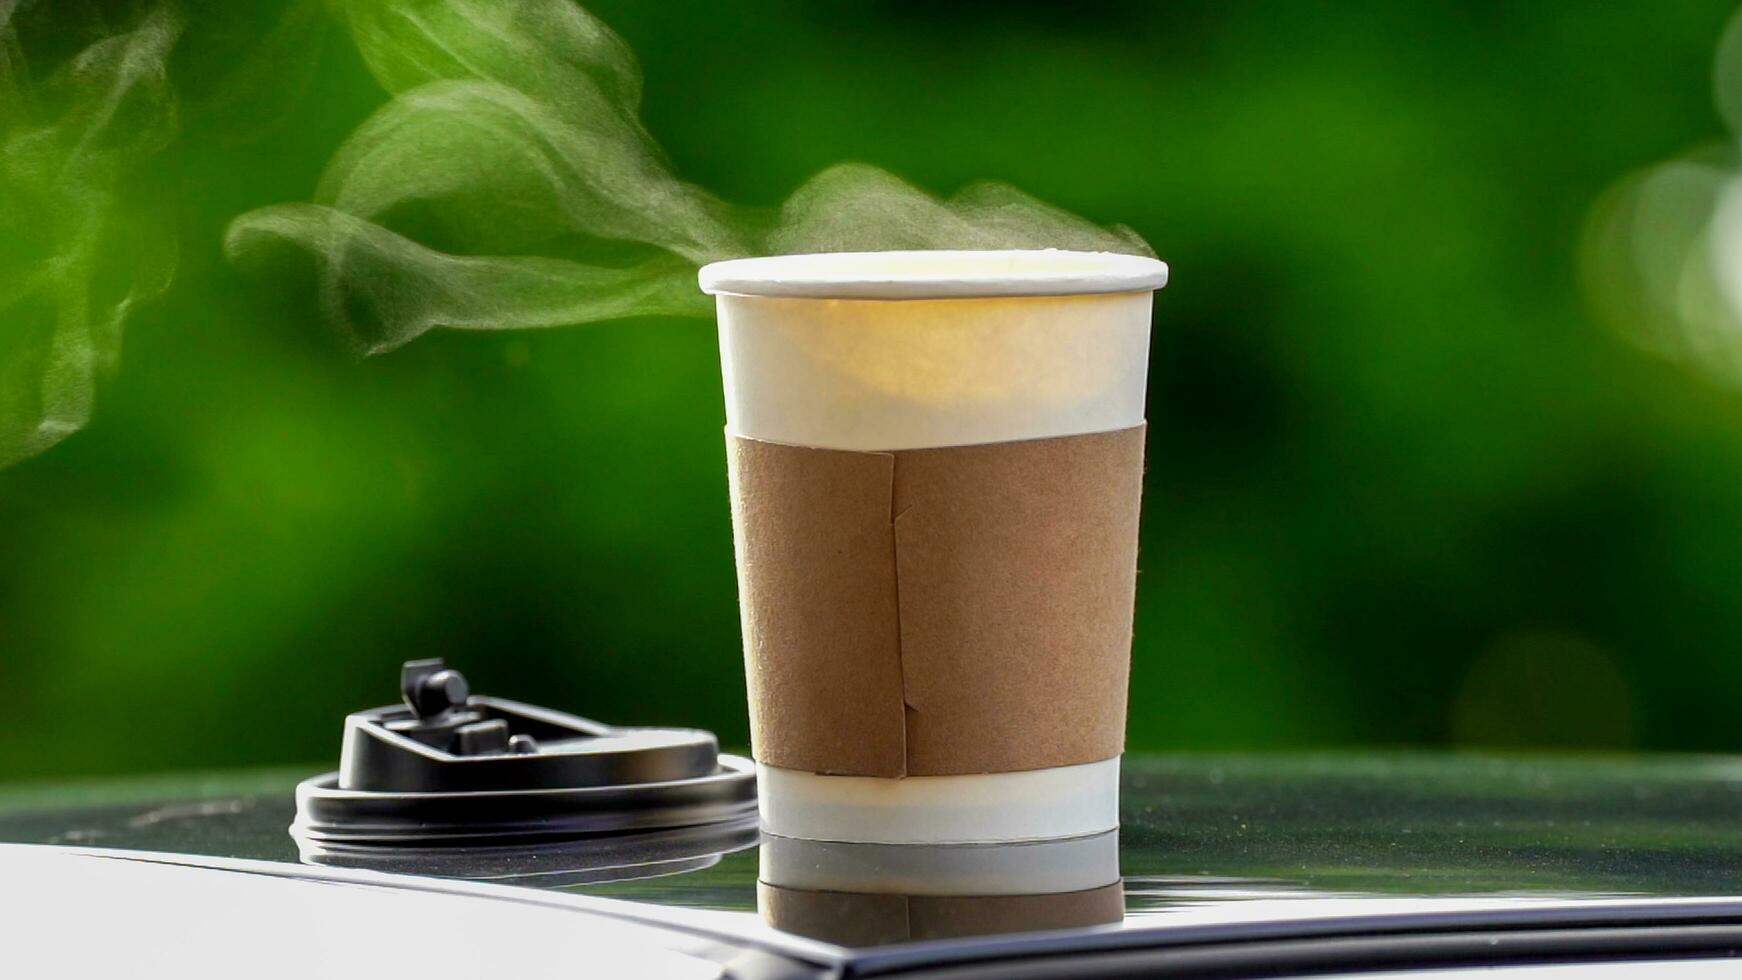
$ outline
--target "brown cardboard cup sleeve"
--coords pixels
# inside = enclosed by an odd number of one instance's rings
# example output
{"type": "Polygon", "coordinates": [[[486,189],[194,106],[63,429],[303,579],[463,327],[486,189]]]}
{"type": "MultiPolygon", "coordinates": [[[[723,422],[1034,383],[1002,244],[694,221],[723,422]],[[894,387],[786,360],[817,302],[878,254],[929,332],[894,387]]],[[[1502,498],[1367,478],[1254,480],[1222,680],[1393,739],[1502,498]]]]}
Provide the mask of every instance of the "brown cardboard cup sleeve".
{"type": "Polygon", "coordinates": [[[1109,760],[1122,752],[1136,567],[1144,426],[1116,431],[994,444],[885,452],[828,450],[726,436],[755,757],[766,765],[825,774],[891,777],[1020,771],[1109,760]]]}

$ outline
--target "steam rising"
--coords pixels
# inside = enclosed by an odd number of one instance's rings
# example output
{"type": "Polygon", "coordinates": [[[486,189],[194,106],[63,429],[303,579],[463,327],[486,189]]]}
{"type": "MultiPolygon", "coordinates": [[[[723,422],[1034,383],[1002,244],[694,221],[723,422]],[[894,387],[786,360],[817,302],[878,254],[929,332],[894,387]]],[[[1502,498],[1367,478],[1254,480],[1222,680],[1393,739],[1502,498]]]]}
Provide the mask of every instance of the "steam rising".
{"type": "Polygon", "coordinates": [[[861,164],[841,164],[814,177],[791,196],[781,209],[780,221],[768,237],[765,251],[776,254],[810,252],[940,248],[984,249],[1005,248],[1059,248],[1153,255],[1145,242],[1129,228],[1104,229],[1000,182],[974,183],[946,201],[935,198],[877,168],[861,164]]]}
{"type": "Polygon", "coordinates": [[[232,223],[225,244],[233,259],[252,259],[286,243],[314,257],[325,309],[366,352],[390,351],[432,328],[495,329],[554,326],[640,314],[708,315],[710,306],[695,287],[694,268],[707,261],[750,254],[907,248],[1061,247],[1150,254],[1130,229],[1104,230],[1002,184],[979,183],[941,201],[873,167],[854,164],[831,167],[804,185],[772,216],[734,207],[677,178],[638,118],[642,78],[632,52],[606,26],[567,0],[355,0],[339,8],[369,69],[393,98],[345,141],[321,178],[312,203],[274,206],[245,214],[232,223]]]}
{"type": "Polygon", "coordinates": [[[541,256],[485,257],[452,254],[431,249],[378,225],[334,208],[316,205],[286,205],[253,211],[232,226],[227,243],[232,252],[247,254],[269,241],[293,241],[323,260],[323,301],[330,316],[350,330],[360,346],[368,352],[391,350],[436,326],[480,330],[554,326],[644,314],[693,315],[707,311],[694,285],[694,266],[669,256],[621,269],[541,256]]]}
{"type": "MultiPolygon", "coordinates": [[[[567,0],[336,0],[294,0],[270,35],[226,71],[215,95],[192,110],[236,135],[265,125],[310,74],[313,50],[331,19],[341,22],[390,100],[338,148],[308,203],[278,205],[244,213],[226,231],[225,250],[237,261],[262,261],[287,250],[313,258],[325,311],[364,352],[391,350],[436,327],[482,330],[552,326],[647,314],[707,316],[710,306],[695,286],[695,267],[716,259],[760,253],[921,248],[1059,247],[1149,253],[1129,229],[1104,230],[1001,184],[976,184],[942,201],[868,165],[842,165],[815,176],[773,214],[733,206],[678,178],[638,118],[642,79],[632,51],[603,24],[567,0]]],[[[178,111],[167,65],[184,27],[176,8],[166,2],[130,23],[102,24],[87,6],[55,8],[57,32],[74,16],[89,16],[88,45],[43,79],[33,77],[19,25],[51,4],[0,0],[0,355],[0,468],[50,447],[90,420],[99,376],[117,367],[124,325],[140,304],[167,289],[177,264],[167,182],[154,160],[179,132],[178,111]]]]}
{"type": "Polygon", "coordinates": [[[140,190],[141,167],[174,137],[178,117],[164,66],[182,28],[174,9],[161,6],[128,31],[97,39],[40,83],[31,77],[16,24],[22,9],[18,0],[0,0],[0,185],[5,191],[0,223],[0,467],[46,449],[84,425],[92,413],[97,376],[117,365],[125,320],[138,304],[166,288],[175,268],[175,245],[168,220],[150,206],[162,196],[140,190]]]}

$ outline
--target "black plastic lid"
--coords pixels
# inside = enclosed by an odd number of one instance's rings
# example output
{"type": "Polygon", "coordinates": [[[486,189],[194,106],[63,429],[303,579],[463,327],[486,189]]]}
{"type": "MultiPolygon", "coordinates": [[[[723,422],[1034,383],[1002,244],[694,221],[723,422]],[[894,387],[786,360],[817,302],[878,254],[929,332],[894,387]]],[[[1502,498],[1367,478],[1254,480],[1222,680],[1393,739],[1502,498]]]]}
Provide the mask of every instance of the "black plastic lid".
{"type": "Polygon", "coordinates": [[[641,835],[680,828],[720,828],[737,834],[756,825],[755,768],[746,758],[720,754],[713,734],[696,729],[622,728],[510,700],[470,695],[465,678],[438,659],[406,662],[400,680],[404,703],[355,713],[346,718],[340,770],[304,781],[297,789],[297,818],[290,829],[307,855],[366,857],[378,849],[519,848],[617,835],[641,835]]]}

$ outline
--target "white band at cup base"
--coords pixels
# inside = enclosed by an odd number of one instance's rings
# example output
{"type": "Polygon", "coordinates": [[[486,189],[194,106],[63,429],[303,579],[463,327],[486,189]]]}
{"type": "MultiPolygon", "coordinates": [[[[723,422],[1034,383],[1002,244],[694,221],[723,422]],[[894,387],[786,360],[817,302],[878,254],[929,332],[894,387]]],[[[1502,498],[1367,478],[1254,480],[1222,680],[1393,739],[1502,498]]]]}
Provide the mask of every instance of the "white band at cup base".
{"type": "Polygon", "coordinates": [[[892,778],[820,775],[757,764],[760,810],[763,830],[780,836],[810,840],[902,844],[986,843],[1083,837],[1118,828],[1119,758],[1086,764],[1008,773],[892,778]]]}

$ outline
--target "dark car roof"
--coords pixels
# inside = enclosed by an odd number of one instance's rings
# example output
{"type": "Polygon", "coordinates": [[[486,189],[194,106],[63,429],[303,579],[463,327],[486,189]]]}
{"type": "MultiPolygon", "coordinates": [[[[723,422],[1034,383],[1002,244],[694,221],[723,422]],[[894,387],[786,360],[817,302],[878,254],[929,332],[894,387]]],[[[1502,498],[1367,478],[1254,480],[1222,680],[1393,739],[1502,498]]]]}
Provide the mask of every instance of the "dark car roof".
{"type": "MultiPolygon", "coordinates": [[[[1736,872],[1742,852],[1742,763],[1717,757],[1515,758],[1433,754],[1349,755],[1129,756],[1125,761],[1117,863],[1123,878],[1123,921],[1072,926],[1042,919],[1045,934],[922,936],[789,936],[795,949],[864,946],[851,954],[861,964],[908,964],[1011,955],[1026,949],[1136,946],[1164,933],[1177,942],[1239,928],[1247,937],[1434,929],[1448,922],[1531,923],[1531,929],[1629,920],[1742,923],[1736,872]],[[869,948],[887,938],[931,940],[869,948]]],[[[0,841],[270,862],[295,874],[300,851],[286,831],[295,810],[290,789],[306,772],[275,772],[26,787],[0,791],[0,841]]],[[[781,943],[782,935],[757,919],[759,856],[753,837],[729,837],[730,853],[652,854],[664,863],[642,864],[631,847],[579,874],[557,863],[502,877],[481,866],[472,875],[544,894],[614,899],[613,909],[781,943]]]]}

